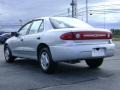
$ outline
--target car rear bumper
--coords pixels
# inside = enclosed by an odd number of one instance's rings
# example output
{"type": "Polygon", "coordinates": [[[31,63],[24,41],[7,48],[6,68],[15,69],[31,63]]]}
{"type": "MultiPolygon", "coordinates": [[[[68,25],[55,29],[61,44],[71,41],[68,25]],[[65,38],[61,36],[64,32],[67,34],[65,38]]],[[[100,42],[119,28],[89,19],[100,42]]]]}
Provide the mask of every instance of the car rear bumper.
{"type": "Polygon", "coordinates": [[[114,49],[115,45],[113,44],[103,44],[99,45],[71,45],[71,46],[69,45],[65,46],[66,45],[56,46],[50,46],[50,50],[52,55],[53,60],[56,62],[64,61],[79,60],[89,59],[98,58],[102,58],[109,57],[114,55],[114,49]],[[100,48],[104,49],[104,55],[102,56],[94,56],[92,55],[93,49],[94,49],[96,48],[100,48]]]}

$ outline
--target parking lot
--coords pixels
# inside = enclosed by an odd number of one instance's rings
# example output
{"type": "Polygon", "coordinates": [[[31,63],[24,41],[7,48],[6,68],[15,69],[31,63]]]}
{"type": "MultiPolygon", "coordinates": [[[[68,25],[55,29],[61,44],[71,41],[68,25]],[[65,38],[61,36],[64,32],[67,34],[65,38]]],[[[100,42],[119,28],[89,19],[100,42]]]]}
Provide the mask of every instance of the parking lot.
{"type": "Polygon", "coordinates": [[[0,45],[0,90],[120,90],[120,42],[115,42],[116,46],[115,51],[115,56],[108,58],[106,58],[102,66],[98,69],[89,69],[85,63],[83,62],[82,62],[78,64],[73,64],[75,65],[62,63],[59,64],[55,74],[49,75],[45,74],[41,71],[37,62],[33,60],[25,59],[19,59],[17,60],[13,63],[6,63],[4,59],[3,52],[3,45],[0,45]]]}

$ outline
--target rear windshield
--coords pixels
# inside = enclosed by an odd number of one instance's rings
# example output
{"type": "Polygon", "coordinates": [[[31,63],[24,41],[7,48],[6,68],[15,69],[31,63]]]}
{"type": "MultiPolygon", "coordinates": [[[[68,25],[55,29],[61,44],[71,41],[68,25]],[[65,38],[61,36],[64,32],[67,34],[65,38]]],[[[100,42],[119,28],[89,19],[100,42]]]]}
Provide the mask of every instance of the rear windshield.
{"type": "Polygon", "coordinates": [[[59,17],[53,17],[49,19],[51,20],[50,21],[54,29],[58,29],[67,28],[91,28],[93,27],[84,22],[78,19],[74,18],[61,17],[57,18],[59,17]]]}

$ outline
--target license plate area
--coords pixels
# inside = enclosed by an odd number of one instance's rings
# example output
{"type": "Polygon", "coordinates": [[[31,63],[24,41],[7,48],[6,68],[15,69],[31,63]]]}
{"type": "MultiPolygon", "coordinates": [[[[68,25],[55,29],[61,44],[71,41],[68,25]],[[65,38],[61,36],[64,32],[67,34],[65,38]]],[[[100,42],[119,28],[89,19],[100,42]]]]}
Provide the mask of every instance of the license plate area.
{"type": "Polygon", "coordinates": [[[92,52],[92,56],[95,57],[101,56],[105,56],[105,48],[93,48],[92,52]]]}

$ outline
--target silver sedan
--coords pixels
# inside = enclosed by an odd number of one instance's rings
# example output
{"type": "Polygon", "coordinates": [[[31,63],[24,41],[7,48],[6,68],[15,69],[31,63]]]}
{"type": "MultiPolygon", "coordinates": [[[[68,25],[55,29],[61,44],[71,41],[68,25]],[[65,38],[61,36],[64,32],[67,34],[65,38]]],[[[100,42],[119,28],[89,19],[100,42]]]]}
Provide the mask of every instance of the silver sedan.
{"type": "Polygon", "coordinates": [[[56,63],[60,62],[64,62],[75,63],[80,61],[81,60],[85,60],[89,67],[94,68],[95,68],[99,67],[102,63],[104,58],[107,57],[113,56],[114,46],[115,46],[112,41],[112,34],[110,30],[104,29],[95,28],[80,20],[75,18],[61,17],[41,17],[43,18],[38,18],[31,21],[27,23],[20,28],[18,32],[15,32],[11,34],[14,36],[7,40],[4,46],[4,52],[5,60],[8,62],[13,62],[17,57],[28,58],[38,60],[42,70],[47,73],[52,73],[55,69],[56,63]]]}

